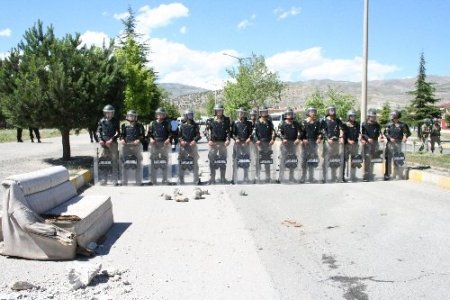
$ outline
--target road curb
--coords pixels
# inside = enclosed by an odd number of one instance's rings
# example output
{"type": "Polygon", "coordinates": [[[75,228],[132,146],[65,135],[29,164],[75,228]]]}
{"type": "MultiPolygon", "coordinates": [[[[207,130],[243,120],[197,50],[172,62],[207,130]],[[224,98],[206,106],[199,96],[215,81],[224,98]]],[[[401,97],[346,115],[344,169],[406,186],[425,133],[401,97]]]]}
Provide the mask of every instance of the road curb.
{"type": "Polygon", "coordinates": [[[74,175],[70,176],[69,181],[75,186],[76,190],[78,190],[92,181],[92,172],[89,170],[82,170],[80,171],[74,175]]]}
{"type": "Polygon", "coordinates": [[[417,182],[431,184],[437,186],[441,188],[448,189],[450,190],[450,176],[447,176],[419,170],[416,170],[410,169],[408,173],[408,179],[412,181],[417,182]]]}

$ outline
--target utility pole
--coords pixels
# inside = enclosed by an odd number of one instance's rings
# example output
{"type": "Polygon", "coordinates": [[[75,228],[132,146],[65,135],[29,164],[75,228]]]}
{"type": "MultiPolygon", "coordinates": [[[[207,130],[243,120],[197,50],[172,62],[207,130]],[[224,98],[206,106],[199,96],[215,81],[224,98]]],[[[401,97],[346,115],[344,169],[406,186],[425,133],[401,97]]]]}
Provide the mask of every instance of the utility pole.
{"type": "Polygon", "coordinates": [[[364,0],[364,10],[363,33],[363,70],[361,94],[361,124],[366,121],[367,115],[367,93],[368,71],[368,18],[369,4],[369,0],[364,0]]]}

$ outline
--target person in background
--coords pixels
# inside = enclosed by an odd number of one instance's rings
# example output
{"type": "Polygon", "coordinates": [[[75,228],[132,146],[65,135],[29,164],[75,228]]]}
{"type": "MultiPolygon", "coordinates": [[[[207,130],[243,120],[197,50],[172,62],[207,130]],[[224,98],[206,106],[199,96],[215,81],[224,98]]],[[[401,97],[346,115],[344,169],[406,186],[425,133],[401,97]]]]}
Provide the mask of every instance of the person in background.
{"type": "Polygon", "coordinates": [[[41,144],[40,136],[41,138],[39,130],[37,127],[29,127],[29,133],[31,142],[34,143],[34,136],[35,134],[36,138],[39,144],[40,142],[41,144]],[[34,134],[33,136],[33,131],[34,133],[34,134]]]}

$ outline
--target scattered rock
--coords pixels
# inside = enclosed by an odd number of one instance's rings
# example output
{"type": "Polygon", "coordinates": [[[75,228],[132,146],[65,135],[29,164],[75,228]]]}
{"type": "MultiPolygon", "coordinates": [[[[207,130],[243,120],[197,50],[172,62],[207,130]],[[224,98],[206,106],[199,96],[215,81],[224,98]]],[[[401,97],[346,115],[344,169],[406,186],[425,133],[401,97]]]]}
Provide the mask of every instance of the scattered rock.
{"type": "Polygon", "coordinates": [[[97,247],[98,246],[96,242],[91,242],[87,245],[87,249],[92,251],[96,251],[95,250],[97,247]]]}
{"type": "Polygon", "coordinates": [[[68,266],[68,272],[67,277],[71,286],[72,290],[76,290],[80,288],[88,286],[94,277],[100,272],[101,268],[101,264],[76,263],[68,266]]]}
{"type": "Polygon", "coordinates": [[[185,197],[181,196],[183,195],[178,195],[175,197],[175,201],[178,202],[188,202],[189,200],[189,198],[185,197]]]}
{"type": "Polygon", "coordinates": [[[168,194],[163,193],[163,194],[160,195],[165,199],[163,200],[172,200],[172,196],[168,194]]]}
{"type": "Polygon", "coordinates": [[[199,200],[200,199],[204,199],[203,195],[210,195],[208,190],[203,190],[199,188],[194,188],[193,193],[193,199],[199,200]]]}
{"type": "Polygon", "coordinates": [[[247,191],[241,190],[239,192],[240,197],[241,196],[247,196],[249,195],[245,192],[247,191]]]}
{"type": "Polygon", "coordinates": [[[16,291],[29,290],[37,287],[30,283],[25,281],[18,281],[11,284],[11,289],[16,291]]]}
{"type": "Polygon", "coordinates": [[[303,225],[294,220],[288,219],[287,219],[283,221],[282,224],[288,227],[292,227],[291,226],[298,228],[303,227],[303,225]]]}

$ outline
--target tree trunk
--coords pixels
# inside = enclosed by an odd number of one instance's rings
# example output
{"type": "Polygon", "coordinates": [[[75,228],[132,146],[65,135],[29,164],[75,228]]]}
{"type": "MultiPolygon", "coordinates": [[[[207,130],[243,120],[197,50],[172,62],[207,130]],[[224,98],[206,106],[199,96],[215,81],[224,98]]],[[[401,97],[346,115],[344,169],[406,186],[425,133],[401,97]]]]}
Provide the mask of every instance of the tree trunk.
{"type": "Polygon", "coordinates": [[[70,139],[70,130],[65,129],[61,129],[63,130],[60,130],[62,137],[63,155],[63,160],[68,160],[71,158],[70,139]]]}

